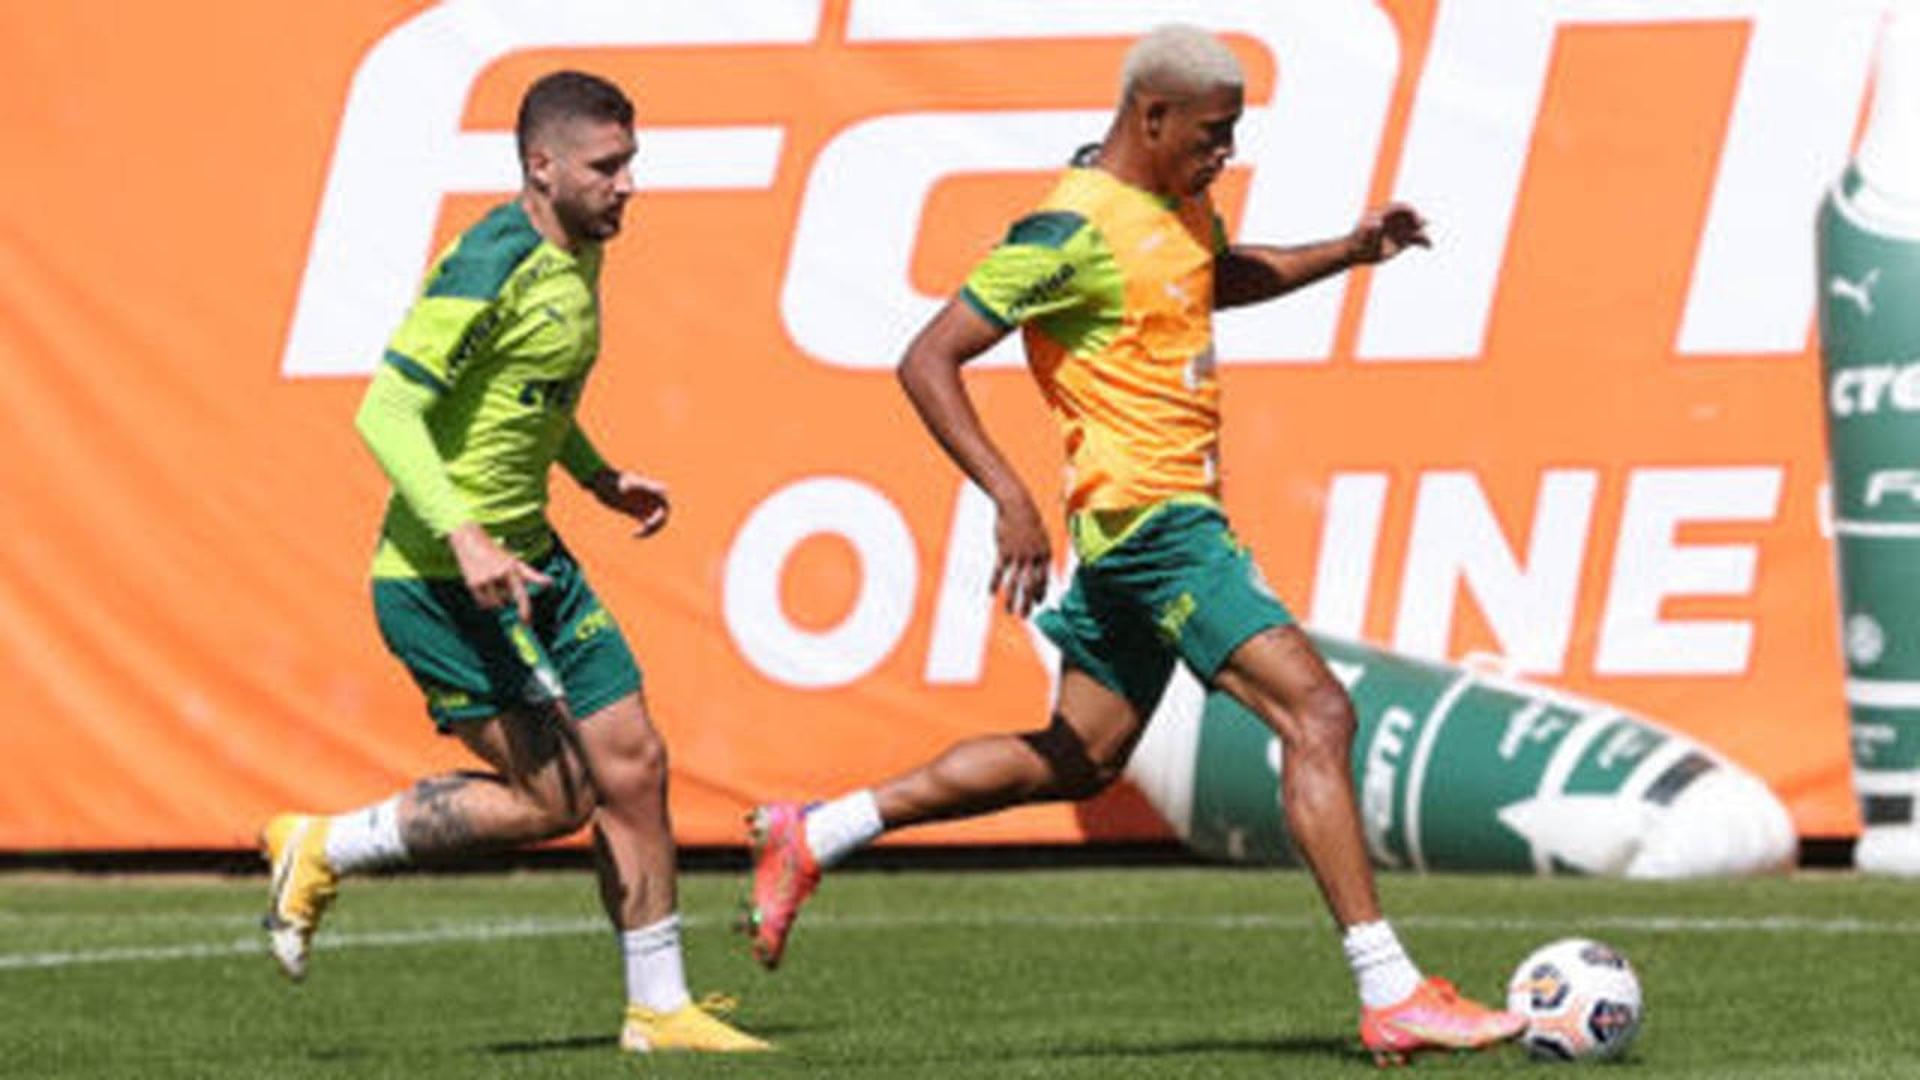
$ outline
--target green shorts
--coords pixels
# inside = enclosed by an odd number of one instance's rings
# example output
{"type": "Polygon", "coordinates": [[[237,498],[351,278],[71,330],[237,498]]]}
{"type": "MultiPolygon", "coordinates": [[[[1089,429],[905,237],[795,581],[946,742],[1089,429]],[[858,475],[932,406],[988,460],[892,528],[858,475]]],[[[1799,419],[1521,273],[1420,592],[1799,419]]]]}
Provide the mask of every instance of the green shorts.
{"type": "Polygon", "coordinates": [[[1041,613],[1035,623],[1062,650],[1064,662],[1087,672],[1105,686],[1126,697],[1145,716],[1151,715],[1170,680],[1176,658],[1184,663],[1207,685],[1238,646],[1263,629],[1293,624],[1294,618],[1267,585],[1247,548],[1233,535],[1220,511],[1211,505],[1171,504],[1159,509],[1120,544],[1077,568],[1067,591],[1057,606],[1041,613]]]}
{"type": "Polygon", "coordinates": [[[563,696],[576,717],[588,716],[641,688],[641,672],[618,626],[594,594],[573,557],[556,541],[550,554],[533,564],[553,582],[532,592],[532,618],[524,628],[513,611],[478,608],[461,580],[376,578],[372,587],[376,618],[387,647],[407,669],[426,696],[428,712],[443,732],[452,723],[488,718],[512,707],[563,696]]]}

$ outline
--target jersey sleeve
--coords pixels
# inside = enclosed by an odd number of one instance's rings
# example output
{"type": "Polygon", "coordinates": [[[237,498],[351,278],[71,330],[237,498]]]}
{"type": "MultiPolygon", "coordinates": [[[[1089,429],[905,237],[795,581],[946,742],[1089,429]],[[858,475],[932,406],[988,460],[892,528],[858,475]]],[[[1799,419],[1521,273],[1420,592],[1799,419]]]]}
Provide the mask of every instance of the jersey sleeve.
{"type": "Polygon", "coordinates": [[[609,468],[607,462],[588,438],[576,420],[569,430],[560,448],[557,460],[575,482],[584,486],[590,482],[595,475],[609,468]]]}
{"type": "Polygon", "coordinates": [[[356,427],[398,494],[415,514],[437,536],[445,536],[470,518],[453,486],[426,423],[425,415],[438,395],[391,364],[375,371],[356,419],[356,427]]]}
{"type": "Polygon", "coordinates": [[[1086,302],[1079,256],[1088,246],[1072,242],[1091,227],[1082,215],[1065,211],[1043,211],[1023,218],[1012,226],[1006,238],[975,266],[959,293],[961,299],[996,327],[1006,331],[1033,319],[1072,309],[1086,302]]]}
{"type": "Polygon", "coordinates": [[[458,376],[461,360],[470,340],[483,337],[486,331],[485,318],[492,304],[461,297],[439,297],[424,295],[417,299],[389,341],[381,363],[417,384],[438,394],[450,389],[458,376]]]}
{"type": "Polygon", "coordinates": [[[430,272],[426,285],[389,341],[382,361],[412,382],[442,394],[458,379],[464,361],[477,351],[494,328],[502,305],[501,294],[514,270],[540,243],[539,234],[525,223],[525,216],[497,211],[461,237],[430,272]]]}

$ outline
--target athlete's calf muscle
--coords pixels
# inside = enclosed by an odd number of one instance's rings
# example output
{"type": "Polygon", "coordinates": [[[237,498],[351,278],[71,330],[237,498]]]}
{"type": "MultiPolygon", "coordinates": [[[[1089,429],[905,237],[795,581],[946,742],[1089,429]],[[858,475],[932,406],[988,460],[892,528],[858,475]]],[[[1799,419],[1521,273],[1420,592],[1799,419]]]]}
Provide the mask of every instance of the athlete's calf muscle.
{"type": "Polygon", "coordinates": [[[460,805],[460,796],[476,779],[463,773],[422,779],[406,794],[399,817],[402,840],[410,853],[416,856],[427,856],[464,851],[474,846],[475,828],[471,817],[460,805]]]}

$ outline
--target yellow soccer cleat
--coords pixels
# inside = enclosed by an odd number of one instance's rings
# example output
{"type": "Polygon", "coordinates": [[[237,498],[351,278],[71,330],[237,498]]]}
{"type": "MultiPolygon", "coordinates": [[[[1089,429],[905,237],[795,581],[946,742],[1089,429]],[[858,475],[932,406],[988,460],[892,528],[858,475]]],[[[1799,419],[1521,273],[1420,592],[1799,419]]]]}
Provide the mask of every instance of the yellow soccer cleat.
{"type": "Polygon", "coordinates": [[[261,923],[269,935],[270,950],[287,978],[298,982],[304,977],[311,940],[320,919],[336,894],[337,876],[327,862],[324,849],[328,823],[324,817],[280,813],[270,820],[260,835],[260,847],[271,868],[269,908],[261,923]]]}
{"type": "Polygon", "coordinates": [[[632,1053],[683,1051],[728,1053],[768,1051],[774,1049],[770,1043],[740,1031],[714,1016],[708,1009],[731,1004],[711,997],[701,1002],[688,1004],[671,1012],[659,1013],[636,1004],[629,1004],[620,1036],[620,1049],[632,1053]]]}

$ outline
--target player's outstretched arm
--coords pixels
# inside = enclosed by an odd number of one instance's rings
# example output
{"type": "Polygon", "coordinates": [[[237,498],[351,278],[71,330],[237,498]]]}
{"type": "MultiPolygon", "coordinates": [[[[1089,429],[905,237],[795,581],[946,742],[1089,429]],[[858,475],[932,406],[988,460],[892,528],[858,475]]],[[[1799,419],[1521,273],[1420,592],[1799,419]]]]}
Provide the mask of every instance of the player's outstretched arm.
{"type": "Polygon", "coordinates": [[[1023,617],[1044,598],[1051,562],[1050,542],[1035,503],[1023,482],[988,436],[966,392],[959,369],[1007,334],[956,296],[913,339],[896,371],[900,382],[926,427],[963,472],[994,500],[997,511],[997,559],[989,587],[995,592],[1005,588],[1005,609],[1023,617]]]}
{"type": "Polygon", "coordinates": [[[1414,246],[1431,247],[1424,219],[1409,205],[1394,203],[1368,210],[1348,235],[1301,246],[1235,245],[1217,259],[1215,277],[1215,308],[1227,308],[1265,301],[1293,291],[1354,266],[1383,262],[1414,246]]]}

